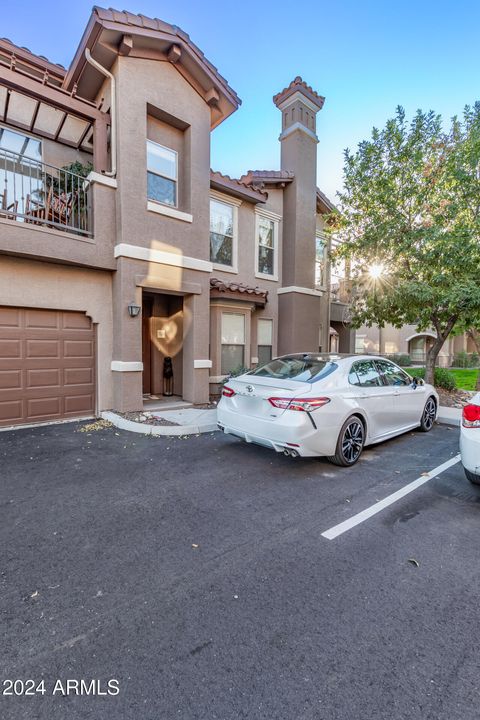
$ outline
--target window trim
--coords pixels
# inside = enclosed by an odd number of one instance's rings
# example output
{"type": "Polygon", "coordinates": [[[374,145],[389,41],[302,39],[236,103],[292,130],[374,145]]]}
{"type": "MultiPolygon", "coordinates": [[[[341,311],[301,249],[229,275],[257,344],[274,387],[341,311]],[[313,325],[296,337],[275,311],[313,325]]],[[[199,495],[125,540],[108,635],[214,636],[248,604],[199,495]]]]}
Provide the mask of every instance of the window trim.
{"type": "Polygon", "coordinates": [[[326,234],[323,230],[316,230],[315,237],[315,279],[316,281],[316,267],[318,263],[316,253],[316,240],[320,239],[324,242],[323,255],[323,284],[318,284],[315,282],[315,289],[325,291],[327,290],[327,279],[328,257],[328,253],[329,249],[328,244],[328,238],[326,234]]]}
{"type": "Polygon", "coordinates": [[[274,281],[278,281],[278,266],[279,244],[279,225],[281,217],[274,213],[264,210],[260,210],[256,209],[255,214],[255,277],[274,281]],[[274,265],[273,274],[261,273],[259,270],[259,250],[260,246],[259,237],[259,222],[260,218],[266,219],[273,223],[273,241],[274,265]]]}
{"type": "Polygon", "coordinates": [[[146,142],[147,158],[146,156],[147,180],[147,203],[152,202],[165,207],[178,209],[178,170],[179,170],[178,166],[179,152],[150,139],[147,136],[146,142]],[[175,178],[169,177],[161,173],[149,169],[148,164],[148,144],[150,143],[157,146],[174,154],[175,156],[175,178]],[[148,173],[150,173],[163,178],[175,183],[175,204],[167,203],[148,197],[148,173]]]}
{"type": "MultiPolygon", "coordinates": [[[[211,200],[229,206],[232,210],[232,265],[225,265],[211,261],[214,269],[233,274],[238,274],[238,208],[242,202],[223,194],[211,190],[209,201],[209,211],[211,200]]],[[[209,240],[210,238],[210,230],[209,232],[209,240]]]]}

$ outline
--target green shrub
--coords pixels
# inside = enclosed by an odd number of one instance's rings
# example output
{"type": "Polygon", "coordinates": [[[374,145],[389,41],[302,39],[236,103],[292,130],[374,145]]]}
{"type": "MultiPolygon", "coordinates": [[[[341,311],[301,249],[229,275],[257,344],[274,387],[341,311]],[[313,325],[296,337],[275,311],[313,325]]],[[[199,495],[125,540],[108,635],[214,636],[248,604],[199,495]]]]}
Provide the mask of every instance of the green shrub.
{"type": "MultiPolygon", "coordinates": [[[[448,391],[453,391],[457,388],[455,377],[450,371],[444,368],[435,368],[434,375],[434,385],[448,391]]],[[[410,374],[415,377],[421,378],[425,378],[425,368],[417,368],[414,370],[410,369],[410,374]]]]}
{"type": "Polygon", "coordinates": [[[460,351],[455,354],[453,358],[452,367],[465,368],[473,368],[478,367],[479,361],[479,357],[478,353],[474,352],[470,354],[464,351],[460,351]]]}
{"type": "Polygon", "coordinates": [[[411,362],[411,357],[407,354],[394,354],[391,358],[396,364],[402,367],[406,367],[410,366],[411,362]]]}

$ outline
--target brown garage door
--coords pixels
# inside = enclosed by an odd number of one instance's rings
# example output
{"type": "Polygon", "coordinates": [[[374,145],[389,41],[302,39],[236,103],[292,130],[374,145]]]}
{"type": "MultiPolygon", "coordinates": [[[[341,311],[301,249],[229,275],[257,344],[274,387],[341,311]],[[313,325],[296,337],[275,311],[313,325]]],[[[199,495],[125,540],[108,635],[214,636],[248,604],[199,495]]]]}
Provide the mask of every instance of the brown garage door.
{"type": "Polygon", "coordinates": [[[95,406],[95,353],[94,330],[90,319],[83,313],[8,307],[1,306],[0,311],[0,426],[37,422],[93,415],[95,406]]]}

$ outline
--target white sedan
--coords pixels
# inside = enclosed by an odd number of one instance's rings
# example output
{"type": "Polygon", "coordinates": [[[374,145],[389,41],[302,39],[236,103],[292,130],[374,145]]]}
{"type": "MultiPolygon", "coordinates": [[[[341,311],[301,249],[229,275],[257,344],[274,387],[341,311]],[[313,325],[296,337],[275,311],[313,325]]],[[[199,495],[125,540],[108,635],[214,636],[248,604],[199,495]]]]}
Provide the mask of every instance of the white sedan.
{"type": "Polygon", "coordinates": [[[480,393],[477,393],[463,409],[462,414],[462,420],[460,436],[460,443],[461,459],[464,470],[467,477],[471,482],[480,485],[480,393]]]}
{"type": "Polygon", "coordinates": [[[225,384],[218,407],[218,426],[223,432],[295,457],[325,456],[338,465],[349,466],[354,464],[360,456],[364,446],[380,442],[418,427],[427,433],[432,427],[437,415],[438,397],[434,387],[412,377],[392,362],[381,357],[304,353],[279,357],[256,369],[230,380],[225,384]]]}

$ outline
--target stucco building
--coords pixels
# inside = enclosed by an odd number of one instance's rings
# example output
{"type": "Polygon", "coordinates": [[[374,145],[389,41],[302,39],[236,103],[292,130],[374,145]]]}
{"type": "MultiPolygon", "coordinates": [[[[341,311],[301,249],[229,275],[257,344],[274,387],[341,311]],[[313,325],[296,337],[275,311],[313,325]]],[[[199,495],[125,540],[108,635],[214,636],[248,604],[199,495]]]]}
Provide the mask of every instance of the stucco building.
{"type": "Polygon", "coordinates": [[[164,358],[172,357],[174,394],[192,403],[205,403],[227,373],[240,366],[250,367],[277,354],[295,351],[329,350],[332,336],[339,351],[352,350],[353,335],[343,321],[344,305],[330,301],[327,241],[323,233],[324,219],[333,207],[316,185],[317,116],[325,99],[298,77],[273,98],[279,110],[280,170],[250,170],[237,180],[210,169],[210,133],[238,108],[240,101],[234,90],[180,28],[145,16],[95,8],[68,70],[3,39],[0,45],[0,425],[90,416],[110,407],[123,411],[141,409],[145,398],[162,395],[164,358]]]}

